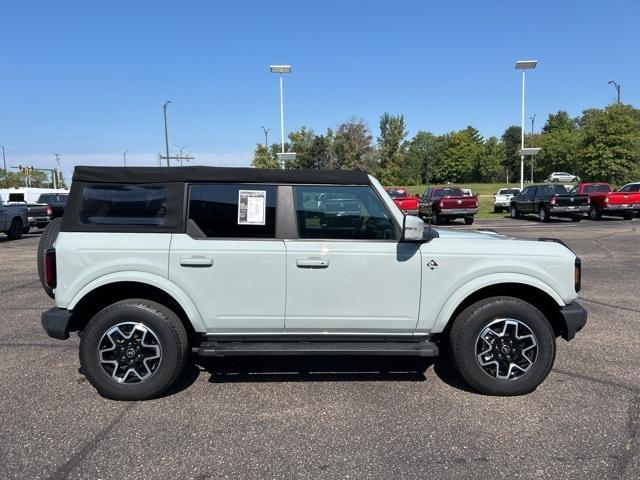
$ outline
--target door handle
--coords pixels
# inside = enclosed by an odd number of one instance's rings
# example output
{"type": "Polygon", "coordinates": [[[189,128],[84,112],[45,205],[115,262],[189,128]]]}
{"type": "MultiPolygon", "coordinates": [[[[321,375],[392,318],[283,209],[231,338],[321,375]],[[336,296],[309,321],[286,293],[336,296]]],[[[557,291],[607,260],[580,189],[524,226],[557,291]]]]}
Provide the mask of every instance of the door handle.
{"type": "Polygon", "coordinates": [[[329,264],[329,260],[325,260],[316,258],[310,258],[306,259],[300,259],[296,260],[296,264],[298,268],[304,268],[317,269],[328,268],[329,264]]]}
{"type": "Polygon", "coordinates": [[[186,267],[205,268],[213,266],[214,262],[212,258],[196,257],[192,257],[188,258],[180,258],[179,261],[180,265],[186,267]]]}

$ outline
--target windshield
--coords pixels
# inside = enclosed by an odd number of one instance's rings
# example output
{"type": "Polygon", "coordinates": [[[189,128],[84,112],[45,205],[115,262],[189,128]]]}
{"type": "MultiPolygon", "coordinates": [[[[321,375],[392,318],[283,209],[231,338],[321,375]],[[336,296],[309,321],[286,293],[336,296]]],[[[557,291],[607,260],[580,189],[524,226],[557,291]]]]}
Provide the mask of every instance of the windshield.
{"type": "MultiPolygon", "coordinates": [[[[603,193],[610,192],[610,186],[607,184],[596,184],[592,185],[586,185],[583,189],[584,193],[605,192],[603,193]]],[[[576,190],[575,187],[574,190],[576,190]]]]}
{"type": "Polygon", "coordinates": [[[38,199],[38,203],[55,203],[66,204],[68,199],[68,194],[41,194],[38,199]]]}
{"type": "Polygon", "coordinates": [[[436,188],[433,192],[433,197],[436,198],[450,196],[462,196],[462,192],[460,188],[436,188]]]}

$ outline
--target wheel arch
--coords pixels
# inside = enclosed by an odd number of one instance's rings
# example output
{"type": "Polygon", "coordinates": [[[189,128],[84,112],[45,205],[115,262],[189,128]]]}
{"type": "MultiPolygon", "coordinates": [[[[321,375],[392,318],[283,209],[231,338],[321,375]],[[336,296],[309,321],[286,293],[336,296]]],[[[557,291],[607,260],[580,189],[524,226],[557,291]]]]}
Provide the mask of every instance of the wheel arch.
{"type": "Polygon", "coordinates": [[[107,280],[103,278],[98,279],[84,287],[73,299],[67,308],[72,312],[71,325],[71,331],[82,330],[91,317],[103,308],[118,301],[130,298],[141,298],[151,300],[166,306],[176,313],[185,327],[190,339],[198,333],[206,332],[206,328],[199,312],[189,297],[176,286],[164,279],[170,286],[168,289],[166,285],[157,282],[141,281],[137,279],[124,279],[115,277],[107,280]]]}
{"type": "Polygon", "coordinates": [[[565,334],[566,328],[561,310],[565,303],[560,296],[547,285],[536,279],[523,276],[515,281],[503,281],[487,284],[481,284],[476,281],[474,286],[468,284],[457,290],[450,298],[441,310],[434,326],[433,332],[447,335],[456,317],[466,308],[476,302],[486,298],[498,296],[510,296],[528,302],[540,310],[549,321],[556,335],[560,336],[565,334]]]}

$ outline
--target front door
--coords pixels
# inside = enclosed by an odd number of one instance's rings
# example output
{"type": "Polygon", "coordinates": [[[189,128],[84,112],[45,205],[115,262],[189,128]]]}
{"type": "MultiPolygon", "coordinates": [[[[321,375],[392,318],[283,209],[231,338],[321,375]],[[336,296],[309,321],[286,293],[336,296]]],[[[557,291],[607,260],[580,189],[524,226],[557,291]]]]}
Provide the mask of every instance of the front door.
{"type": "Polygon", "coordinates": [[[370,186],[293,186],[293,192],[298,234],[298,238],[285,240],[287,256],[286,333],[410,333],[415,329],[419,313],[421,272],[419,244],[400,242],[400,229],[375,191],[370,186]]]}
{"type": "Polygon", "coordinates": [[[169,278],[182,288],[194,301],[210,333],[282,333],[284,328],[286,259],[284,242],[275,238],[276,195],[277,188],[272,185],[222,184],[196,184],[189,187],[189,205],[187,234],[173,234],[170,252],[169,265],[169,278]]]}

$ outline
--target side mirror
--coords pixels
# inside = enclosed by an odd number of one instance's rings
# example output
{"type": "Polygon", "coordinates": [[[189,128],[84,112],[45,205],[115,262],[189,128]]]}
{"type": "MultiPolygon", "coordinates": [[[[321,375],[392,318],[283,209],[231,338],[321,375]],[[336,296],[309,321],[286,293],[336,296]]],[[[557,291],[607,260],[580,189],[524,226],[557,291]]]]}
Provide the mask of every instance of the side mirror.
{"type": "Polygon", "coordinates": [[[423,241],[424,226],[424,222],[419,218],[415,216],[411,215],[405,215],[403,222],[403,240],[408,241],[423,241]]]}

